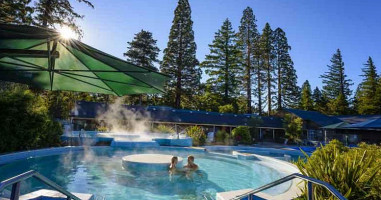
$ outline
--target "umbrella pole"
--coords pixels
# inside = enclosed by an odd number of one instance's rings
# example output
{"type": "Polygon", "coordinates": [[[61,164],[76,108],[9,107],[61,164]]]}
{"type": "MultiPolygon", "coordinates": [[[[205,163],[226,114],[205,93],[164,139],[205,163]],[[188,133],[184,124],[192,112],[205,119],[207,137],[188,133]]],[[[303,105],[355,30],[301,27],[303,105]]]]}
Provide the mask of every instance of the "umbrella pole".
{"type": "Polygon", "coordinates": [[[53,42],[53,46],[51,51],[50,48],[50,40],[47,41],[48,57],[48,65],[49,65],[48,69],[50,77],[50,88],[52,92],[53,88],[54,74],[55,61],[55,57],[53,57],[51,52],[55,52],[57,47],[57,40],[54,40],[53,42]]]}

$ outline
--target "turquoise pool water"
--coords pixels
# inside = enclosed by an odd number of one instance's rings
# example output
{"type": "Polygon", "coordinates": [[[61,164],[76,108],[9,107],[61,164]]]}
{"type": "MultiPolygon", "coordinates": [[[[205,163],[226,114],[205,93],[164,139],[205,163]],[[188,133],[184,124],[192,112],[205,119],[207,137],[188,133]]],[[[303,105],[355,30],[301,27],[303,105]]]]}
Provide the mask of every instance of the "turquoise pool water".
{"type": "MultiPolygon", "coordinates": [[[[29,170],[35,170],[72,192],[89,193],[102,196],[108,200],[121,199],[201,199],[205,196],[212,197],[218,192],[251,188],[256,188],[270,182],[285,176],[285,175],[272,168],[264,166],[257,161],[239,160],[233,157],[221,156],[209,153],[192,151],[180,148],[161,148],[153,150],[131,150],[106,147],[102,148],[92,148],[87,150],[71,152],[65,154],[31,158],[2,165],[0,165],[0,180],[6,179],[29,170]],[[200,170],[190,175],[180,174],[171,176],[165,171],[160,172],[154,171],[128,171],[122,167],[122,157],[137,153],[155,153],[176,155],[185,158],[191,154],[195,156],[195,162],[199,165],[200,170]]],[[[35,180],[29,180],[22,184],[22,194],[33,190],[46,188],[35,180]]],[[[278,194],[287,190],[290,185],[283,184],[266,192],[272,194],[278,194]]]]}

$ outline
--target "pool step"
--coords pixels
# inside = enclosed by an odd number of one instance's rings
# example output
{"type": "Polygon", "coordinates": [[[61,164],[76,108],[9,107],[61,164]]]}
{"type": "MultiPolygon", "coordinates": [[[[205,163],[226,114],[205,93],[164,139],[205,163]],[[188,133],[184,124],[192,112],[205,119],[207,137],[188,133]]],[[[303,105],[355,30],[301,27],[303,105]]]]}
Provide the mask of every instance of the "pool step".
{"type": "MultiPolygon", "coordinates": [[[[66,196],[58,191],[45,189],[41,189],[36,191],[20,196],[19,200],[32,200],[30,199],[37,200],[66,200],[66,196]]],[[[95,200],[94,195],[90,194],[82,193],[71,193],[73,194],[82,200],[95,200]]]]}

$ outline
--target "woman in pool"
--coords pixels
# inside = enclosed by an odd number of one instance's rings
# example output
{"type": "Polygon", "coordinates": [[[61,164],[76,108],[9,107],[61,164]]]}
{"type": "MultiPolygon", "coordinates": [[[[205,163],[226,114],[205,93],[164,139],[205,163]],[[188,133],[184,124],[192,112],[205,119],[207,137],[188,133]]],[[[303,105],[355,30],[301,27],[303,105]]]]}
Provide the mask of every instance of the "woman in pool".
{"type": "Polygon", "coordinates": [[[171,159],[171,163],[169,167],[169,171],[172,173],[174,173],[176,170],[176,166],[178,162],[178,157],[177,156],[173,156],[171,159]]]}
{"type": "Polygon", "coordinates": [[[190,155],[189,155],[187,159],[188,162],[187,165],[184,166],[184,168],[189,170],[194,171],[198,169],[198,165],[194,163],[194,156],[190,155]]]}

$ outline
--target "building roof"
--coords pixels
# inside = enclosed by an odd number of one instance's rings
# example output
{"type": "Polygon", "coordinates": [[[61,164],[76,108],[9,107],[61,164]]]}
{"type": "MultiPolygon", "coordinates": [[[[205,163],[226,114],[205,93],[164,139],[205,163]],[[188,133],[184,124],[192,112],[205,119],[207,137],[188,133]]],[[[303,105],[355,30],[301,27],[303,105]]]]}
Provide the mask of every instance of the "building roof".
{"type": "Polygon", "coordinates": [[[381,118],[381,115],[343,115],[339,116],[335,116],[341,120],[350,124],[353,124],[363,122],[374,119],[381,118]]]}
{"type": "Polygon", "coordinates": [[[324,129],[336,129],[346,127],[347,125],[351,125],[349,123],[345,122],[338,122],[340,123],[332,124],[327,126],[321,127],[324,129]]]}
{"type": "MultiPolygon", "coordinates": [[[[132,110],[135,112],[139,112],[143,113],[147,116],[149,116],[152,121],[159,122],[183,123],[196,124],[224,125],[237,126],[241,125],[244,126],[248,126],[251,119],[257,115],[251,114],[239,114],[221,113],[215,112],[199,111],[179,109],[175,109],[170,107],[162,106],[150,106],[146,107],[140,106],[131,106],[123,105],[124,109],[132,110]]],[[[84,118],[96,118],[98,114],[103,113],[110,109],[110,105],[105,104],[103,103],[93,102],[77,101],[75,107],[71,113],[71,117],[84,118]]]]}
{"type": "Polygon", "coordinates": [[[362,122],[348,125],[343,128],[350,129],[381,129],[381,118],[375,118],[377,119],[372,119],[362,122]]]}
{"type": "Polygon", "coordinates": [[[283,122],[282,118],[278,117],[271,116],[267,117],[263,116],[261,117],[262,123],[257,127],[264,128],[276,128],[283,129],[283,122]]]}
{"type": "Polygon", "coordinates": [[[320,126],[326,126],[337,123],[341,122],[343,121],[335,117],[322,114],[322,113],[315,111],[307,111],[295,109],[286,109],[284,110],[295,115],[303,119],[304,120],[312,121],[313,122],[320,126]]]}

